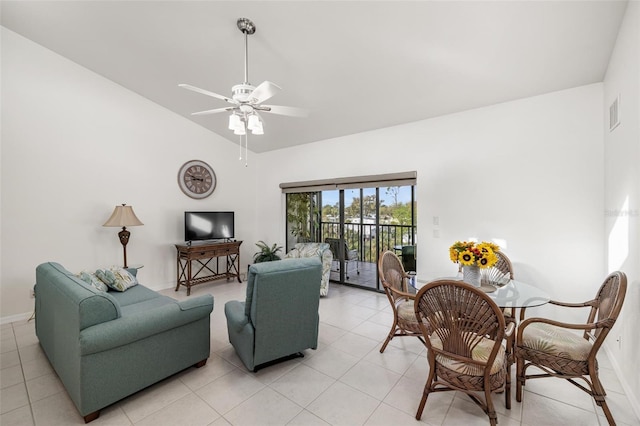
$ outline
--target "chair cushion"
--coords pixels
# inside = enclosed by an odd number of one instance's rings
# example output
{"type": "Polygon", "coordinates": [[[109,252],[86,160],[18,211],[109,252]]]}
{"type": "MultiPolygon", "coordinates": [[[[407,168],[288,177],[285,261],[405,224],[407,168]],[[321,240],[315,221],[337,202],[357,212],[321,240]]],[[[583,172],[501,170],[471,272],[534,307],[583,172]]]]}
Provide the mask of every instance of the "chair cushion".
{"type": "Polygon", "coordinates": [[[397,305],[398,317],[404,321],[407,322],[418,324],[415,312],[414,301],[412,300],[407,300],[401,302],[397,305]]]}
{"type": "Polygon", "coordinates": [[[522,346],[551,355],[575,361],[587,361],[592,348],[592,344],[580,335],[566,329],[545,323],[537,323],[533,322],[523,330],[522,346]]]}
{"type": "MultiPolygon", "coordinates": [[[[475,376],[483,376],[483,367],[473,364],[468,364],[441,354],[436,354],[436,361],[448,369],[452,370],[464,375],[475,376]]],[[[472,359],[482,361],[487,361],[496,341],[484,337],[477,346],[472,350],[472,359]]],[[[506,359],[504,346],[500,345],[498,352],[490,371],[491,376],[497,373],[504,367],[506,359]]],[[[442,343],[435,333],[430,336],[431,345],[435,348],[442,350],[442,343]]]]}

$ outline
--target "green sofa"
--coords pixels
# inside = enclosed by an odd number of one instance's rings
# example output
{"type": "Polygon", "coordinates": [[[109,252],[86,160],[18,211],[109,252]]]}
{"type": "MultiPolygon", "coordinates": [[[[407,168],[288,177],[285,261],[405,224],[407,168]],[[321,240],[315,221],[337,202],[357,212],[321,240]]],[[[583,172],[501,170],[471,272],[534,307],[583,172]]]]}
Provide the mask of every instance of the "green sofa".
{"type": "Polygon", "coordinates": [[[213,309],[213,296],[207,295],[178,302],[138,284],[123,292],[102,292],[85,283],[56,262],[40,264],[36,269],[35,295],[36,333],[45,354],[86,423],[97,418],[101,409],[186,368],[204,365],[209,356],[210,346],[210,315],[213,309]]]}
{"type": "Polygon", "coordinates": [[[225,304],[229,341],[248,370],[255,371],[275,361],[292,356],[301,355],[301,351],[309,348],[316,349],[318,344],[319,306],[322,266],[319,256],[308,258],[295,258],[255,264],[250,266],[245,301],[232,300],[225,304]]]}

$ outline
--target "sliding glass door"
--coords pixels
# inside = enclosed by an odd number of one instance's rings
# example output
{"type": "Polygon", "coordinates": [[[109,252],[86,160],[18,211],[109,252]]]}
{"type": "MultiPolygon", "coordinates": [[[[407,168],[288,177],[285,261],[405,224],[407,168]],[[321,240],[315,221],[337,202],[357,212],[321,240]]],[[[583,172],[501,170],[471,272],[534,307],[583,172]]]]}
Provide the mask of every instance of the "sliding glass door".
{"type": "Polygon", "coordinates": [[[296,242],[328,242],[334,258],[330,279],[333,281],[365,288],[381,290],[377,274],[377,262],[381,253],[387,250],[393,250],[399,255],[405,264],[415,271],[415,247],[417,239],[415,185],[380,187],[371,187],[364,185],[358,187],[310,192],[287,193],[287,250],[291,249],[296,242]]]}

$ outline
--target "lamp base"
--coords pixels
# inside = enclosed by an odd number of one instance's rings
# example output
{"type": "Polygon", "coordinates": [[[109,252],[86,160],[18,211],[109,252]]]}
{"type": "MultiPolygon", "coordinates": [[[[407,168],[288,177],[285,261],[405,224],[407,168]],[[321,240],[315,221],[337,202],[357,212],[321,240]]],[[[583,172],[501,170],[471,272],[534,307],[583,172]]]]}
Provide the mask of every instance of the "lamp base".
{"type": "Polygon", "coordinates": [[[123,227],[121,231],[118,234],[121,243],[123,247],[124,259],[124,268],[128,268],[127,263],[126,246],[128,242],[130,237],[130,232],[125,228],[127,227],[123,227]]]}

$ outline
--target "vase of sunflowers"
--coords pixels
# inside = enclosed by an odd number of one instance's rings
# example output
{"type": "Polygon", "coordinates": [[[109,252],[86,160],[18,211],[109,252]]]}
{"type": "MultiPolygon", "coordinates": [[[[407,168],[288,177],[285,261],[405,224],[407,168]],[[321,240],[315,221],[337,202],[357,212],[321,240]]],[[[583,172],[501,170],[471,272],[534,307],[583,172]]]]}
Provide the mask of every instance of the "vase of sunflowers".
{"type": "Polygon", "coordinates": [[[453,262],[461,264],[463,275],[463,281],[464,281],[477,287],[481,287],[481,269],[488,268],[496,264],[498,259],[495,253],[500,250],[498,245],[488,242],[483,242],[479,243],[463,241],[456,241],[449,249],[450,258],[453,262]]]}

